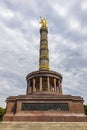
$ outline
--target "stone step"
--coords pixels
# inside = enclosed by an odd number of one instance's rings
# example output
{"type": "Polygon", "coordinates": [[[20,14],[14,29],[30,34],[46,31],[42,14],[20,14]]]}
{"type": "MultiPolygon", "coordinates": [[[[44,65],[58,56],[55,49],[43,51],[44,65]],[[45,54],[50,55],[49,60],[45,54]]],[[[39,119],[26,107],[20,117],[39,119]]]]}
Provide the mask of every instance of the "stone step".
{"type": "Polygon", "coordinates": [[[59,123],[55,122],[1,122],[0,125],[0,130],[87,130],[87,122],[72,122],[74,123],[68,122],[59,122],[61,123],[57,122],[59,123]]]}

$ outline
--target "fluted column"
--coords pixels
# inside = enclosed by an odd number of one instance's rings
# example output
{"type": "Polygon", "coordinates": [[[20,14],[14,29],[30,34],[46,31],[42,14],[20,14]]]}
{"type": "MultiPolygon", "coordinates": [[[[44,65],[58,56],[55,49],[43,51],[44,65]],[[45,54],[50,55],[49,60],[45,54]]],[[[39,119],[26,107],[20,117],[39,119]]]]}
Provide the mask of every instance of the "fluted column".
{"type": "Polygon", "coordinates": [[[26,94],[28,94],[29,84],[27,81],[27,89],[26,94]]]}
{"type": "Polygon", "coordinates": [[[60,80],[58,80],[58,82],[59,92],[60,94],[60,86],[61,88],[60,84],[60,80]]]}
{"type": "Polygon", "coordinates": [[[27,93],[26,91],[27,94],[31,93],[30,83],[30,79],[27,83],[27,93]]]}
{"type": "Polygon", "coordinates": [[[60,83],[60,92],[62,95],[62,83],[60,83]]]}
{"type": "Polygon", "coordinates": [[[35,78],[33,78],[33,92],[37,91],[36,90],[35,85],[35,78]]]}
{"type": "Polygon", "coordinates": [[[58,80],[59,92],[61,95],[62,93],[62,85],[60,81],[61,80],[58,80]]]}
{"type": "Polygon", "coordinates": [[[39,60],[39,70],[45,70],[43,69],[49,70],[49,55],[48,44],[48,40],[47,36],[48,32],[48,29],[45,25],[43,28],[43,25],[40,29],[40,47],[39,60]]]}
{"type": "Polygon", "coordinates": [[[56,92],[56,79],[54,77],[54,92],[56,92]]]}
{"type": "Polygon", "coordinates": [[[40,91],[42,91],[42,77],[40,77],[40,91]]]}
{"type": "Polygon", "coordinates": [[[50,91],[50,80],[48,76],[47,78],[47,83],[48,91],[50,91]]]}
{"type": "Polygon", "coordinates": [[[57,83],[56,90],[59,94],[59,84],[57,79],[57,83]]]}

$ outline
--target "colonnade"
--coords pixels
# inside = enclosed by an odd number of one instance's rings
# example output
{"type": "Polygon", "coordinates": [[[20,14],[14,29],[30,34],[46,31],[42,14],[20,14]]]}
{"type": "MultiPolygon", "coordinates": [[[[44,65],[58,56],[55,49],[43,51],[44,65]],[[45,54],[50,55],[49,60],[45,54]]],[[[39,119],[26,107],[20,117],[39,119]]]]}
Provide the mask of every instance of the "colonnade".
{"type": "Polygon", "coordinates": [[[40,92],[44,91],[53,92],[59,92],[57,93],[62,94],[62,84],[60,80],[60,79],[55,78],[51,77],[36,77],[38,78],[33,78],[28,80],[27,83],[27,94],[34,92],[40,92]]]}

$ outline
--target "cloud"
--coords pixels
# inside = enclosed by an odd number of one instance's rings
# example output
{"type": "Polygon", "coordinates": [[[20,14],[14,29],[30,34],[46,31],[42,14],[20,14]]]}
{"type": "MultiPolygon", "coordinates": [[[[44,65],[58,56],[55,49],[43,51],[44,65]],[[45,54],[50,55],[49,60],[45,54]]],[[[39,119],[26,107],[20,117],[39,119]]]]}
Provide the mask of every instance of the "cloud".
{"type": "Polygon", "coordinates": [[[14,16],[13,12],[11,10],[4,7],[3,6],[3,9],[1,5],[0,8],[1,8],[0,15],[2,18],[2,19],[6,20],[5,19],[7,20],[13,18],[14,16]]]}
{"type": "Polygon", "coordinates": [[[85,0],[84,0],[81,6],[82,10],[87,11],[87,1],[85,0]]]}
{"type": "Polygon", "coordinates": [[[53,10],[57,12],[57,14],[61,17],[66,17],[67,13],[67,8],[65,8],[61,5],[59,5],[56,3],[52,4],[52,6],[53,10]]]}
{"type": "Polygon", "coordinates": [[[8,96],[21,94],[25,94],[26,92],[26,79],[25,79],[27,74],[33,71],[38,70],[39,63],[39,53],[40,37],[39,30],[41,25],[39,23],[39,18],[40,16],[45,17],[47,18],[49,31],[48,34],[48,40],[50,59],[50,69],[58,72],[62,74],[63,76],[63,90],[64,94],[78,95],[84,97],[85,101],[86,104],[87,102],[87,98],[86,94],[87,90],[86,83],[87,85],[87,54],[86,50],[87,46],[87,15],[86,0],[81,1],[77,0],[64,0],[65,1],[57,0],[45,0],[44,2],[41,0],[36,0],[38,1],[32,0],[31,2],[26,0],[18,0],[20,1],[14,0],[1,0],[0,3],[0,10],[1,8],[0,15],[0,104],[1,106],[5,106],[5,100],[8,96]]]}

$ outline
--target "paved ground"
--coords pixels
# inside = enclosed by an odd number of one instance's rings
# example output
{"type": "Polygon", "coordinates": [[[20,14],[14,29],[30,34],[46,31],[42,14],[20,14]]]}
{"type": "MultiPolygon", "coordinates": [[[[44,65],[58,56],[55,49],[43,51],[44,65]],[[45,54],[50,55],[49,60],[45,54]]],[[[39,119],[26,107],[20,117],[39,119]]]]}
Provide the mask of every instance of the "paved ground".
{"type": "Polygon", "coordinates": [[[0,123],[0,130],[87,130],[87,122],[83,123],[85,122],[72,122],[74,123],[68,122],[60,122],[62,123],[58,122],[59,123],[55,122],[40,122],[42,123],[38,122],[3,122],[5,123],[0,123]]]}

